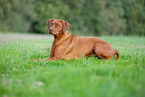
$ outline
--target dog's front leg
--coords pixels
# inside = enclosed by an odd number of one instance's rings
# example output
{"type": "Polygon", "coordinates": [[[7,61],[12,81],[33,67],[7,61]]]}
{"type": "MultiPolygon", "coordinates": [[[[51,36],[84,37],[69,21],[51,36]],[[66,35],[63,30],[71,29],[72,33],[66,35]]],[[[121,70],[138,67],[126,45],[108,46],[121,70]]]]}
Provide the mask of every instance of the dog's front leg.
{"type": "Polygon", "coordinates": [[[53,55],[52,57],[52,54],[51,55],[50,57],[51,58],[46,60],[58,60],[65,59],[65,53],[66,51],[64,47],[60,46],[58,47],[56,47],[52,49],[52,52],[50,52],[54,54],[53,55]]]}
{"type": "Polygon", "coordinates": [[[55,45],[55,42],[53,42],[51,50],[50,57],[51,59],[54,55],[55,45]]]}

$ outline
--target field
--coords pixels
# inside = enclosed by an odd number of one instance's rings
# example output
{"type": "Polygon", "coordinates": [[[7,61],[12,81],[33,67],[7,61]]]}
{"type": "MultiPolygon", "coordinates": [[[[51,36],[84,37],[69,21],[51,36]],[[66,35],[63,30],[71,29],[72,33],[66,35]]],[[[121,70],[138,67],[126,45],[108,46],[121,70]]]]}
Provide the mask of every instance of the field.
{"type": "MultiPolygon", "coordinates": [[[[63,60],[55,61],[40,61],[30,62],[29,60],[48,57],[50,53],[51,46],[53,39],[51,36],[47,36],[39,38],[25,36],[29,39],[16,39],[19,35],[13,39],[5,35],[5,37],[10,38],[6,41],[0,40],[0,97],[145,97],[145,37],[130,36],[112,36],[100,37],[110,42],[114,47],[116,49],[120,52],[121,57],[119,61],[116,60],[116,56],[112,61],[102,60],[94,57],[88,58],[83,58],[79,60],[75,60],[67,61],[63,60]]],[[[0,37],[0,38],[4,38],[4,37],[0,37]]]]}

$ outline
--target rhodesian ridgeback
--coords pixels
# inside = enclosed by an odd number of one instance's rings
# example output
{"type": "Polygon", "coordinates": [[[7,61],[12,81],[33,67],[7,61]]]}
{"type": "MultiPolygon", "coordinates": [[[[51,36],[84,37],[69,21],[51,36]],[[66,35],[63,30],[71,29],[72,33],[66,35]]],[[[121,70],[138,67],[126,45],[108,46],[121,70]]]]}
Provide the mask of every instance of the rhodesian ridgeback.
{"type": "Polygon", "coordinates": [[[59,60],[63,59],[70,60],[73,58],[78,59],[82,58],[83,56],[88,57],[98,57],[104,60],[112,60],[114,55],[116,54],[117,55],[117,59],[118,61],[120,59],[120,55],[118,51],[113,48],[113,47],[110,43],[105,40],[95,37],[90,37],[76,36],[69,33],[68,30],[70,26],[71,25],[67,22],[63,20],[55,19],[48,19],[47,24],[49,30],[48,32],[53,35],[54,35],[54,39],[51,50],[50,57],[51,58],[45,58],[41,60],[46,60],[44,59],[52,60],[59,60]]]}

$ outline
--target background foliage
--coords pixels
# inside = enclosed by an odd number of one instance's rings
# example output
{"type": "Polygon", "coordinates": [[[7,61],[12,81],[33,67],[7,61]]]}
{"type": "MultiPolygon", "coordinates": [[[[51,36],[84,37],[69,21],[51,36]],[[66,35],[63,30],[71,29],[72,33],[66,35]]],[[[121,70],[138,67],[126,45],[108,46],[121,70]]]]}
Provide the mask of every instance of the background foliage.
{"type": "Polygon", "coordinates": [[[145,1],[143,0],[0,0],[0,31],[7,32],[28,32],[43,33],[47,33],[47,28],[46,23],[47,19],[54,18],[63,19],[67,21],[71,24],[70,31],[71,33],[85,35],[83,34],[92,35],[141,35],[139,36],[145,35],[145,1]]]}

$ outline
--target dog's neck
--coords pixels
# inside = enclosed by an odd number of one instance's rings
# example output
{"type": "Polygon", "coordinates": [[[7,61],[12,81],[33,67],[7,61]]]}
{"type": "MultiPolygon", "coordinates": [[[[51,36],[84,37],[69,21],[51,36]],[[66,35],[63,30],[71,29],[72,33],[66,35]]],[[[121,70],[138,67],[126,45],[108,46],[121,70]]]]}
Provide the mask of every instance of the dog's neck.
{"type": "Polygon", "coordinates": [[[57,42],[65,39],[69,37],[70,35],[70,33],[68,31],[64,33],[62,31],[61,34],[55,35],[54,36],[54,41],[57,42]]]}
{"type": "Polygon", "coordinates": [[[59,41],[63,35],[63,34],[62,30],[61,32],[58,33],[60,34],[54,35],[54,39],[55,41],[59,41]]]}

